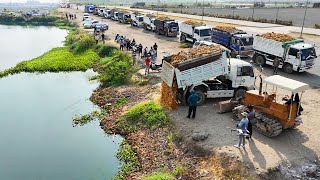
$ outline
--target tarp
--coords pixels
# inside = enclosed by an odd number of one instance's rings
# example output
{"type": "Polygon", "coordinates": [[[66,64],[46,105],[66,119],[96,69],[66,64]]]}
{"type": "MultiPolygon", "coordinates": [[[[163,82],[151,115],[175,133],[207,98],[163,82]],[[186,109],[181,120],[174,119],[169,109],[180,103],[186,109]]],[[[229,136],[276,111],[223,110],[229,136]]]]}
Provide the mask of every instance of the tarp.
{"type": "Polygon", "coordinates": [[[274,75],[269,77],[268,77],[263,80],[263,82],[269,85],[272,85],[280,88],[286,90],[290,91],[295,94],[296,93],[304,91],[308,89],[309,89],[309,85],[305,83],[304,83],[291,79],[278,75],[274,75]]]}

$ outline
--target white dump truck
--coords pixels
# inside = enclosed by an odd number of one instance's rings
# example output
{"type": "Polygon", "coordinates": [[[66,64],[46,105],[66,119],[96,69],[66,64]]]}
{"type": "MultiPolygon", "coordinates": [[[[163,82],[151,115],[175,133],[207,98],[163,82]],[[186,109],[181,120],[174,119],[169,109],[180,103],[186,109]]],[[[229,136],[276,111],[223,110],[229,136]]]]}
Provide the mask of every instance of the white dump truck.
{"type": "Polygon", "coordinates": [[[250,63],[240,60],[241,59],[227,58],[226,51],[205,55],[201,57],[181,62],[174,66],[169,63],[171,60],[171,55],[163,60],[161,78],[169,87],[173,87],[173,80],[177,82],[178,89],[177,94],[177,99],[184,105],[191,90],[195,90],[200,98],[198,102],[199,105],[203,103],[206,98],[213,98],[234,97],[237,99],[241,99],[246,91],[249,90],[254,89],[255,78],[252,66],[250,63]]]}
{"type": "Polygon", "coordinates": [[[206,25],[202,24],[188,24],[184,22],[183,21],[180,25],[180,42],[184,43],[184,42],[188,41],[192,43],[196,42],[197,41],[211,41],[212,28],[206,25]]]}
{"type": "Polygon", "coordinates": [[[143,26],[145,30],[155,31],[156,27],[154,23],[155,17],[155,16],[148,14],[143,18],[143,26]]]}
{"type": "Polygon", "coordinates": [[[277,58],[280,59],[280,63],[279,68],[282,68],[284,72],[288,73],[292,73],[294,71],[299,72],[303,72],[313,67],[315,63],[315,58],[317,58],[316,53],[314,46],[306,43],[302,40],[295,40],[287,42],[281,42],[259,36],[255,36],[253,43],[253,51],[254,49],[253,61],[257,64],[262,66],[269,65],[273,65],[273,61],[277,58]]]}

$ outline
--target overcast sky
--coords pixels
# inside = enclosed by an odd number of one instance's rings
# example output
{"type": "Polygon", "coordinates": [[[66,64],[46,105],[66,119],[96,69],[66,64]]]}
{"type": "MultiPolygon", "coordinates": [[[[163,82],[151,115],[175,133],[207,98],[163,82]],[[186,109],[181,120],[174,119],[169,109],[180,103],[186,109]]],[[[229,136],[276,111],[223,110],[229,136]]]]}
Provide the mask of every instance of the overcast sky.
{"type": "MultiPolygon", "coordinates": [[[[0,0],[0,3],[4,3],[17,2],[24,3],[28,1],[26,0],[0,0]]],[[[60,0],[37,0],[35,1],[46,2],[52,2],[53,3],[60,2],[60,0]]]]}

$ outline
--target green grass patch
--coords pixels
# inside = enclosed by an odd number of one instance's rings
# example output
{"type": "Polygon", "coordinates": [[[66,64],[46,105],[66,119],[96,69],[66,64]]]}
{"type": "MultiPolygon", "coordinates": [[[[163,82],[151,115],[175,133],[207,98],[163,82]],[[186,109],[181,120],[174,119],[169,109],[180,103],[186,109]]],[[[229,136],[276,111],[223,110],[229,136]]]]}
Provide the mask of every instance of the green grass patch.
{"type": "Polygon", "coordinates": [[[127,97],[119,99],[115,106],[118,107],[119,107],[125,104],[129,101],[129,97],[127,97]]]}
{"type": "Polygon", "coordinates": [[[135,131],[139,129],[146,128],[153,130],[157,128],[162,127],[169,124],[169,119],[165,111],[162,106],[158,103],[153,101],[147,101],[138,104],[130,108],[128,112],[121,117],[118,122],[117,122],[120,127],[126,131],[130,132],[131,131],[135,131]]]}
{"type": "Polygon", "coordinates": [[[187,43],[182,43],[178,46],[181,48],[187,48],[192,47],[187,43]]]}
{"type": "Polygon", "coordinates": [[[143,177],[142,180],[173,180],[175,179],[173,175],[171,173],[159,172],[154,172],[156,173],[152,173],[151,175],[143,177]]]}
{"type": "Polygon", "coordinates": [[[114,177],[113,180],[122,180],[132,172],[136,170],[140,165],[136,151],[130,144],[128,144],[126,140],[123,140],[121,144],[117,153],[117,158],[120,160],[121,166],[117,175],[117,176],[114,177]]]}
{"type": "Polygon", "coordinates": [[[0,73],[0,78],[12,74],[16,74],[22,72],[59,72],[64,71],[62,72],[79,71],[85,71],[92,67],[94,61],[98,60],[99,56],[92,50],[88,50],[82,53],[76,54],[70,52],[68,47],[59,47],[51,50],[45,53],[41,56],[31,60],[27,61],[23,61],[19,63],[14,67],[6,70],[0,73]]]}

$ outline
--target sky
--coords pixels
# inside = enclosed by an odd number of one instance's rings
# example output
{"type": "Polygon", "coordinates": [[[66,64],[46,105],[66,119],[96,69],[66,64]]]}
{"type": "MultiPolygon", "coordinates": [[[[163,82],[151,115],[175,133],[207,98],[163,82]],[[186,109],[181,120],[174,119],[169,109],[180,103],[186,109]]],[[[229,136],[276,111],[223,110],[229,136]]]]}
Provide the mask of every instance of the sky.
{"type": "MultiPolygon", "coordinates": [[[[8,3],[13,2],[13,3],[17,2],[20,3],[24,3],[28,1],[26,0],[0,0],[0,3],[8,3]]],[[[35,0],[41,2],[47,2],[45,3],[52,2],[53,3],[60,2],[60,0],[35,0]]]]}

